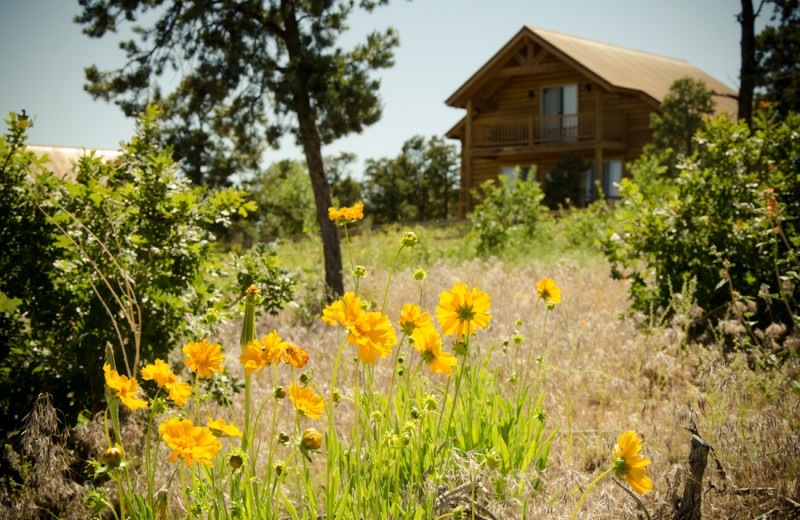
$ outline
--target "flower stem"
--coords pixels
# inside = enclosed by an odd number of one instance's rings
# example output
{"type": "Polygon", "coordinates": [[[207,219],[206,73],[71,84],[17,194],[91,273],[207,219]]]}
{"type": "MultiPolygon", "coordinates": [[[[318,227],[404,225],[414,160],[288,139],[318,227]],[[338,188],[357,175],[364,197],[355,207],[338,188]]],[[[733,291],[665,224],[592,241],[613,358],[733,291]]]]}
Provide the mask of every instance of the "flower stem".
{"type": "Polygon", "coordinates": [[[583,494],[571,518],[571,520],[575,519],[587,495],[592,488],[602,479],[613,471],[613,468],[611,468],[596,478],[590,485],[583,494]]]}

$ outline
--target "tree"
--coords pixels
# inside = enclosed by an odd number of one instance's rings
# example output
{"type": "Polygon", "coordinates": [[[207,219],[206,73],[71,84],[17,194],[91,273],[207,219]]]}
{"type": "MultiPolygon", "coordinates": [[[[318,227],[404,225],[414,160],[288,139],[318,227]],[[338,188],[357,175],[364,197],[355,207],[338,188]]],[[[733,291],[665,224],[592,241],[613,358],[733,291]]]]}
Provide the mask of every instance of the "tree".
{"type": "MultiPolygon", "coordinates": [[[[122,22],[134,22],[146,15],[157,17],[150,27],[136,29],[140,42],[133,40],[120,44],[127,54],[127,62],[121,69],[103,73],[93,66],[86,69],[87,89],[95,98],[114,101],[129,115],[140,111],[144,103],[156,101],[167,106],[172,126],[167,129],[168,139],[193,181],[220,182],[242,167],[254,168],[264,144],[275,146],[282,135],[289,132],[303,148],[313,190],[325,259],[325,278],[332,295],[342,293],[341,254],[336,226],[326,215],[331,199],[320,147],[380,119],[379,81],[370,76],[371,71],[393,65],[393,48],[399,43],[393,29],[369,34],[365,42],[346,52],[337,46],[337,38],[346,28],[345,21],[356,5],[352,0],[243,0],[238,2],[203,0],[79,0],[84,11],[75,19],[89,36],[98,38],[115,31],[122,22]],[[163,96],[158,81],[169,67],[184,74],[179,84],[169,95],[163,96]],[[268,107],[274,117],[268,119],[268,107]]],[[[369,11],[389,0],[359,0],[358,5],[369,11]]]]}
{"type": "Polygon", "coordinates": [[[714,112],[715,103],[712,98],[712,93],[703,81],[687,77],[676,80],[671,86],[669,93],[665,96],[661,105],[662,115],[652,113],[650,125],[653,132],[653,142],[645,147],[644,153],[650,155],[657,152],[662,153],[662,163],[668,167],[668,174],[673,177],[676,173],[676,165],[680,155],[688,157],[692,155],[693,150],[692,139],[697,130],[703,127],[705,119],[714,112]]]}
{"type": "Polygon", "coordinates": [[[553,210],[560,205],[576,205],[581,208],[585,203],[585,192],[586,172],[592,165],[579,155],[569,154],[564,154],[561,160],[546,174],[544,185],[544,204],[553,210]]]}
{"type": "Polygon", "coordinates": [[[768,26],[756,37],[756,50],[758,65],[759,85],[765,88],[765,99],[772,103],[780,117],[786,117],[789,111],[800,112],[800,62],[797,57],[800,53],[800,0],[770,0],[774,7],[771,21],[779,20],[779,26],[768,26]]]}
{"type": "Polygon", "coordinates": [[[335,203],[340,207],[351,207],[356,204],[361,202],[362,196],[362,187],[360,183],[352,178],[350,174],[349,168],[356,160],[356,155],[351,153],[344,152],[336,156],[325,158],[326,173],[331,189],[332,197],[335,203]]]}
{"type": "Polygon", "coordinates": [[[446,144],[441,137],[433,136],[426,141],[423,136],[414,136],[404,143],[400,154],[394,159],[385,158],[367,161],[365,173],[365,197],[371,213],[377,216],[381,221],[386,222],[447,218],[457,196],[456,185],[459,168],[458,154],[454,145],[446,144]]]}
{"type": "Polygon", "coordinates": [[[752,0],[741,0],[742,10],[737,18],[742,28],[742,34],[740,46],[741,61],[740,78],[740,86],[738,100],[738,119],[746,121],[749,127],[752,119],[753,100],[754,90],[757,79],[756,46],[755,33],[755,20],[764,4],[763,0],[756,13],[753,8],[752,0]]]}

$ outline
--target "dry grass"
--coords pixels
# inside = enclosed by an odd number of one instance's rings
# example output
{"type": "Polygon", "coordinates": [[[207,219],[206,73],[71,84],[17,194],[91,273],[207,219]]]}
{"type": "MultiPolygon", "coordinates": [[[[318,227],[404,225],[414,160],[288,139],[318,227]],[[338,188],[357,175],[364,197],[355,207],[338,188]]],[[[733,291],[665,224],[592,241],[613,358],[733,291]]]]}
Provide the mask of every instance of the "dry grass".
{"type": "MultiPolygon", "coordinates": [[[[492,299],[492,323],[477,335],[485,353],[491,343],[499,344],[517,329],[528,338],[520,350],[494,356],[504,383],[509,389],[512,372],[523,378],[531,340],[538,351],[544,312],[539,308],[535,338],[529,338],[536,282],[543,277],[554,278],[562,290],[563,302],[549,315],[545,337],[546,391],[545,407],[550,427],[559,427],[544,477],[547,493],[535,495],[527,486],[523,495],[496,500],[489,491],[481,495],[485,506],[499,518],[521,518],[523,500],[527,499],[527,517],[569,518],[584,488],[609,465],[612,448],[621,433],[634,429],[644,441],[646,457],[652,460],[648,473],[654,483],[654,492],[643,499],[651,512],[671,517],[682,469],[686,467],[691,435],[685,428],[694,420],[701,435],[713,446],[718,465],[709,459],[703,509],[708,518],[751,518],[776,508],[784,512],[792,510],[791,499],[799,503],[800,447],[798,397],[790,393],[785,372],[797,369],[790,364],[768,371],[748,369],[745,354],[724,355],[719,348],[687,345],[681,327],[668,325],[645,336],[631,318],[622,319],[628,306],[625,283],[611,280],[603,262],[533,261],[523,267],[496,260],[456,262],[451,259],[430,265],[422,301],[423,309],[433,314],[440,294],[459,280],[488,292],[492,299]],[[515,326],[515,318],[523,318],[525,325],[515,326]],[[749,494],[742,489],[759,490],[749,494]]],[[[259,334],[275,329],[285,338],[309,350],[315,379],[327,394],[335,353],[344,336],[318,319],[307,325],[296,323],[289,309],[276,318],[263,318],[259,324],[259,334]]],[[[582,509],[581,518],[634,518],[642,513],[623,491],[607,480],[595,488],[582,509]]],[[[394,274],[386,306],[387,314],[395,320],[403,303],[419,301],[419,284],[413,280],[410,267],[394,274]]],[[[379,268],[363,281],[360,293],[373,302],[381,302],[389,268],[379,268]]],[[[378,388],[387,391],[391,375],[389,359],[376,365],[378,388]]],[[[352,407],[342,406],[336,413],[341,428],[353,423],[352,407]]],[[[346,396],[352,392],[352,373],[340,372],[338,386],[346,396]]],[[[238,357],[235,326],[225,341],[232,359],[238,357]]],[[[468,482],[472,462],[468,456],[462,460],[461,482],[468,482]]],[[[272,377],[258,379],[260,396],[272,390],[272,377]]],[[[491,474],[482,479],[483,490],[491,490],[491,474]]],[[[355,250],[369,247],[356,241],[355,250]]],[[[526,475],[516,475],[516,481],[526,481],[526,475]]]]}
{"type": "MultiPolygon", "coordinates": [[[[512,373],[524,380],[529,348],[539,348],[545,312],[540,307],[534,337],[529,337],[535,300],[535,283],[543,277],[553,278],[562,289],[563,303],[548,315],[545,339],[546,398],[544,404],[550,428],[559,427],[543,477],[545,493],[535,493],[527,483],[528,475],[510,475],[515,490],[521,483],[521,496],[495,497],[491,491],[494,474],[484,473],[476,484],[482,505],[498,519],[536,518],[569,518],[585,487],[611,464],[610,453],[621,432],[634,429],[644,441],[644,455],[653,462],[647,469],[655,490],[643,499],[654,518],[671,518],[690,447],[690,435],[685,428],[695,422],[700,433],[715,449],[706,472],[703,514],[708,518],[754,518],[773,509],[781,511],[771,518],[789,518],[800,497],[800,419],[798,397],[790,392],[788,375],[799,370],[794,360],[776,368],[751,370],[745,353],[724,354],[721,348],[687,344],[681,327],[669,325],[645,335],[631,318],[622,319],[628,306],[625,283],[611,280],[603,259],[584,254],[580,264],[553,256],[508,265],[496,259],[459,262],[454,255],[425,267],[429,272],[422,299],[423,309],[433,314],[441,292],[460,280],[491,295],[491,326],[477,334],[483,353],[518,331],[528,339],[517,351],[512,343],[506,356],[497,347],[494,360],[504,387],[513,390],[512,373]],[[518,317],[525,321],[521,328],[514,323],[518,317]]],[[[275,328],[283,338],[309,350],[315,381],[327,395],[336,351],[344,338],[341,332],[317,319],[305,324],[291,308],[274,317],[262,317],[258,324],[259,337],[275,328]]],[[[645,518],[630,497],[608,479],[595,488],[582,508],[581,518],[645,518]]],[[[417,258],[403,259],[394,275],[386,306],[387,313],[395,322],[403,303],[419,301],[419,284],[411,278],[417,258]]],[[[361,295],[380,305],[392,255],[383,253],[381,264],[362,282],[361,295]]],[[[238,362],[238,322],[221,327],[218,340],[226,347],[230,372],[243,379],[243,371],[238,362]]],[[[469,481],[476,462],[469,454],[460,458],[449,489],[469,481]]],[[[275,380],[267,371],[252,384],[256,402],[271,393],[275,380]]],[[[387,391],[391,375],[389,358],[376,365],[376,389],[387,391]]],[[[352,407],[344,403],[335,412],[338,429],[345,432],[353,421],[352,407]]],[[[344,363],[337,385],[345,396],[352,394],[352,364],[344,363]]],[[[278,430],[291,431],[291,403],[286,399],[278,409],[278,430]]],[[[271,407],[266,407],[262,421],[261,441],[268,444],[271,407]]],[[[369,253],[369,236],[355,243],[356,255],[369,253]]],[[[243,417],[243,394],[237,395],[233,409],[239,418],[243,417]]],[[[163,482],[171,468],[164,462],[158,482],[163,482]]],[[[291,384],[283,368],[278,384],[291,384]]],[[[324,417],[314,425],[324,431],[324,417]]],[[[277,458],[287,457],[288,452],[278,451],[277,458]]],[[[173,504],[182,502],[175,494],[173,504]]]]}

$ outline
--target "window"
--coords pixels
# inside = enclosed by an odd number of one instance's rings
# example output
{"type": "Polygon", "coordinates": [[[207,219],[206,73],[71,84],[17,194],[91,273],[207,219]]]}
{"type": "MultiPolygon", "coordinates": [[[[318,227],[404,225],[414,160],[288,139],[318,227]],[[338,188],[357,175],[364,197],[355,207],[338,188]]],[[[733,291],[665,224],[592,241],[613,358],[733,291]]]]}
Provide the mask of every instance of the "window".
{"type": "Polygon", "coordinates": [[[532,168],[530,165],[526,165],[522,166],[518,166],[500,167],[500,174],[509,177],[509,183],[512,183],[518,178],[523,181],[527,181],[530,174],[531,174],[532,168]]]}
{"type": "Polygon", "coordinates": [[[619,184],[622,179],[622,161],[618,160],[613,161],[604,161],[603,166],[603,173],[602,184],[604,193],[608,197],[620,197],[619,184]]]}
{"type": "MultiPolygon", "coordinates": [[[[606,197],[620,198],[619,185],[622,179],[622,160],[603,161],[603,174],[600,180],[602,189],[606,197]]],[[[588,201],[596,198],[597,194],[594,183],[595,171],[594,163],[592,163],[586,173],[585,181],[586,197],[588,201]]]]}
{"type": "Polygon", "coordinates": [[[544,88],[542,95],[542,130],[543,138],[547,140],[573,140],[577,137],[578,125],[578,89],[576,84],[544,88]]]}

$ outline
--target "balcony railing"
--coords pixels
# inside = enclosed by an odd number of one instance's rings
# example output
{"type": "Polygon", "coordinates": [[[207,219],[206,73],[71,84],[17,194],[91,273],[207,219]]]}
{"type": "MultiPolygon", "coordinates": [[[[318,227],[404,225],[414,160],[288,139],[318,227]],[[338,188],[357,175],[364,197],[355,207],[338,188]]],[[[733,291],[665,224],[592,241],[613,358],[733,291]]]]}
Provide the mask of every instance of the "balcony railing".
{"type": "MultiPolygon", "coordinates": [[[[596,122],[594,113],[581,113],[559,116],[530,116],[522,118],[483,118],[473,124],[473,146],[496,146],[533,145],[553,143],[562,143],[591,140],[596,139],[596,122]]],[[[608,140],[624,140],[625,132],[625,118],[620,116],[604,116],[602,138],[608,140]]]]}

